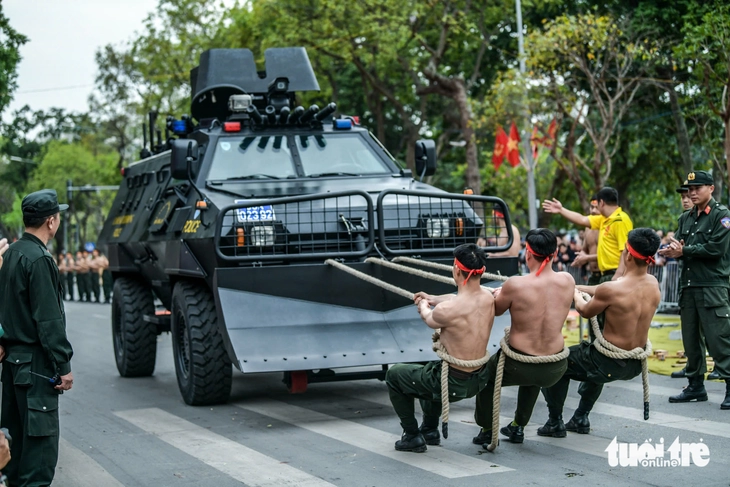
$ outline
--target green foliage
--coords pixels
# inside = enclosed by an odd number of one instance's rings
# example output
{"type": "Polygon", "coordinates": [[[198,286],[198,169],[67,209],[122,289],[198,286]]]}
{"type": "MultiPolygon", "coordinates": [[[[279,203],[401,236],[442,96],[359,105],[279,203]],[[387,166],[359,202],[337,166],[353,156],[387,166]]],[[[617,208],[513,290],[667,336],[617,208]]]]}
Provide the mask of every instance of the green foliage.
{"type": "Polygon", "coordinates": [[[17,86],[17,66],[21,59],[19,48],[28,41],[27,37],[19,33],[11,27],[8,18],[2,13],[2,5],[0,2],[0,112],[1,114],[12,99],[12,94],[17,86]]]}
{"type": "MultiPolygon", "coordinates": [[[[59,201],[68,203],[66,195],[67,180],[72,180],[74,186],[97,185],[117,185],[121,178],[116,166],[116,155],[110,150],[95,154],[88,147],[81,143],[70,143],[62,141],[51,141],[47,146],[39,167],[35,170],[27,188],[27,193],[47,188],[55,189],[59,197],[59,201]]],[[[78,225],[81,241],[95,240],[105,217],[110,208],[116,193],[105,191],[103,192],[74,192],[72,204],[67,216],[73,225],[78,225]]]]}

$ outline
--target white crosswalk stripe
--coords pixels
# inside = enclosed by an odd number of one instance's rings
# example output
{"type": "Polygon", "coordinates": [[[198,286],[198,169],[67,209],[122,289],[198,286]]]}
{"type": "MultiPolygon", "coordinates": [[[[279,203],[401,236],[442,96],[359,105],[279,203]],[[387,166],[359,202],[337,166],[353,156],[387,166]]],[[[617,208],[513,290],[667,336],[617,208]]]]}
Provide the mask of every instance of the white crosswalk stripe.
{"type": "MultiPolygon", "coordinates": [[[[530,440],[555,446],[570,450],[604,458],[606,457],[605,449],[608,444],[607,439],[588,435],[571,435],[571,441],[565,441],[564,439],[538,436],[536,430],[539,424],[530,422],[525,429],[525,438],[530,440]]],[[[473,435],[477,434],[479,430],[474,421],[474,403],[452,403],[449,416],[451,424],[458,422],[473,425],[473,435]]],[[[387,406],[391,405],[387,392],[374,390],[367,393],[345,394],[346,396],[387,406]]],[[[505,425],[511,422],[514,418],[504,415],[500,415],[500,424],[505,425]]],[[[444,447],[448,445],[448,440],[442,440],[444,447]]],[[[501,437],[501,442],[507,441],[505,437],[501,437]]],[[[510,393],[505,394],[506,388],[501,393],[506,396],[510,393]]]]}
{"type": "Polygon", "coordinates": [[[356,447],[450,479],[470,476],[506,472],[513,469],[442,448],[431,448],[423,454],[417,454],[394,451],[393,444],[400,437],[380,430],[307,409],[272,400],[251,400],[236,405],[241,408],[291,424],[356,447]]]}
{"type": "Polygon", "coordinates": [[[59,455],[58,464],[53,483],[54,487],[125,487],[88,455],[72,445],[66,440],[61,437],[59,447],[59,455]]]}
{"type": "Polygon", "coordinates": [[[131,423],[146,432],[198,459],[206,464],[239,480],[252,487],[298,486],[313,487],[334,486],[332,484],[229,439],[157,408],[135,410],[116,412],[117,416],[131,423]]]}

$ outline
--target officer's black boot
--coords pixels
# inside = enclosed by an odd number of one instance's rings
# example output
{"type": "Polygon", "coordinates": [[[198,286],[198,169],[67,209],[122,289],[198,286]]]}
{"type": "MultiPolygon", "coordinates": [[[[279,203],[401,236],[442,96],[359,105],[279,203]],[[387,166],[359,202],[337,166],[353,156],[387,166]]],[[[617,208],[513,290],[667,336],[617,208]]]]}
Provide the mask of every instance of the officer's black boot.
{"type": "Polygon", "coordinates": [[[557,411],[549,410],[549,418],[545,425],[537,429],[537,434],[540,436],[547,436],[559,438],[563,438],[567,436],[566,429],[561,413],[557,411]]]}
{"type": "Polygon", "coordinates": [[[398,451],[406,451],[420,453],[427,451],[426,442],[422,434],[418,431],[410,434],[404,431],[400,440],[395,442],[395,449],[398,451]]]}
{"type": "Polygon", "coordinates": [[[492,437],[491,431],[485,431],[482,429],[477,436],[473,437],[472,441],[474,444],[483,445],[491,443],[491,435],[492,437]]]}
{"type": "Polygon", "coordinates": [[[574,413],[572,418],[565,424],[565,429],[568,431],[575,432],[581,434],[588,434],[590,431],[590,423],[588,417],[589,413],[579,407],[574,413]]]}
{"type": "Polygon", "coordinates": [[[510,424],[500,429],[500,433],[508,437],[511,443],[524,443],[524,427],[519,425],[515,425],[511,423],[510,424]]]}
{"type": "Polygon", "coordinates": [[[730,379],[726,379],[726,392],[725,397],[720,407],[723,410],[730,410],[730,379]]]}
{"type": "Polygon", "coordinates": [[[671,373],[671,378],[685,378],[686,376],[686,369],[684,368],[678,371],[675,371],[671,373]]]}
{"type": "Polygon", "coordinates": [[[683,389],[681,393],[677,395],[669,397],[669,403],[678,403],[689,402],[695,400],[699,402],[708,400],[707,392],[704,386],[704,376],[700,376],[696,377],[688,377],[689,385],[683,389]]]}
{"type": "Polygon", "coordinates": [[[709,374],[708,375],[706,379],[709,380],[720,380],[721,378],[718,371],[716,369],[712,369],[714,370],[709,374]]]}
{"type": "Polygon", "coordinates": [[[427,418],[425,416],[419,430],[425,440],[426,444],[436,446],[440,445],[440,434],[438,428],[438,417],[435,421],[431,418],[427,418]]]}

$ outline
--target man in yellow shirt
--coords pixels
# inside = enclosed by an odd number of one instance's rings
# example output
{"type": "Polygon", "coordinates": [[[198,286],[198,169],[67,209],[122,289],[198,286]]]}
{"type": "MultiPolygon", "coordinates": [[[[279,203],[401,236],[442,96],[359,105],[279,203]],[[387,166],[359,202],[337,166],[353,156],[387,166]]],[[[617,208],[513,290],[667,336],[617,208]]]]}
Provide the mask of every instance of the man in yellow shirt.
{"type": "Polygon", "coordinates": [[[633,224],[628,214],[623,211],[618,205],[618,193],[614,188],[604,187],[596,195],[597,207],[600,214],[586,216],[563,207],[561,202],[556,199],[543,201],[543,208],[546,212],[559,214],[576,225],[581,225],[594,230],[598,230],[597,262],[601,277],[600,282],[616,279],[622,275],[624,270],[621,255],[628,238],[628,234],[633,228],[633,224]]]}
{"type": "MultiPolygon", "coordinates": [[[[633,224],[628,214],[623,211],[618,205],[618,193],[613,187],[604,187],[596,194],[597,206],[599,214],[586,216],[563,207],[560,201],[556,199],[543,201],[543,209],[548,213],[557,213],[575,224],[599,231],[596,257],[600,275],[599,284],[605,282],[617,279],[623,275],[625,270],[623,260],[621,256],[628,238],[628,234],[633,228],[633,224]]],[[[599,328],[603,330],[605,314],[601,312],[597,317],[599,328]]],[[[591,341],[595,339],[592,328],[589,327],[591,341]]],[[[575,287],[582,291],[587,291],[580,286],[575,287]]]]}

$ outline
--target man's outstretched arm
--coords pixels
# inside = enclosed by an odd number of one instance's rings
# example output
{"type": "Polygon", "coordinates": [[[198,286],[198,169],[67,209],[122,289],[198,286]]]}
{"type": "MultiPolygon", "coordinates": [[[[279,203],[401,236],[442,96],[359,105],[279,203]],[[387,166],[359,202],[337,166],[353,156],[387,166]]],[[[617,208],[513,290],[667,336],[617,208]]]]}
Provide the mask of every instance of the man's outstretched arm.
{"type": "Polygon", "coordinates": [[[590,228],[591,227],[591,223],[588,217],[579,213],[564,208],[559,200],[553,198],[553,200],[544,200],[542,205],[545,212],[559,214],[574,224],[590,228]]]}

